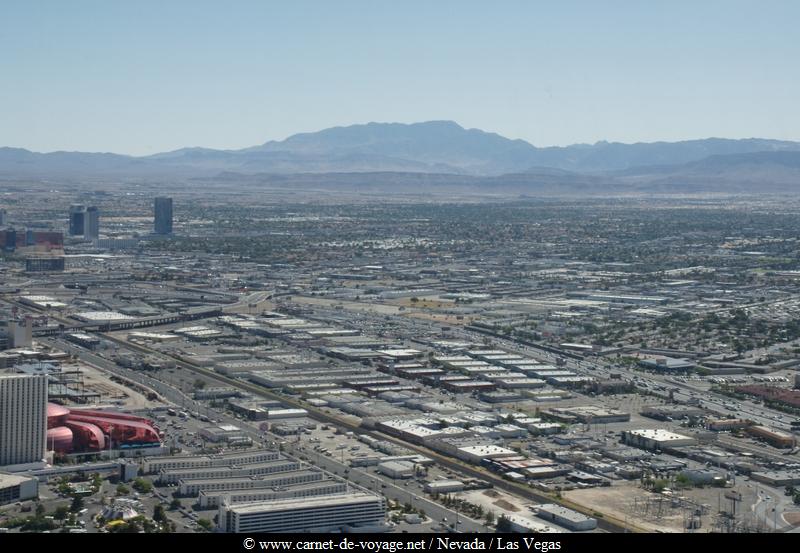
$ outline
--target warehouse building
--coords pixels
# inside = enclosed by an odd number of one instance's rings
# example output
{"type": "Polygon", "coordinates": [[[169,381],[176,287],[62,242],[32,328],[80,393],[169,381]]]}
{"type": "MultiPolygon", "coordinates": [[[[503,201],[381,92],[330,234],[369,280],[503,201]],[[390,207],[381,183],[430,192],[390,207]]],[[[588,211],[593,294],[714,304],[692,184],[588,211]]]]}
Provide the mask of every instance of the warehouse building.
{"type": "Polygon", "coordinates": [[[797,440],[793,434],[759,425],[755,425],[747,428],[747,432],[751,435],[766,442],[775,447],[780,448],[791,448],[797,446],[797,440]]]}
{"type": "Polygon", "coordinates": [[[640,413],[642,416],[658,420],[667,421],[676,420],[693,417],[696,418],[704,416],[707,413],[701,408],[683,405],[671,405],[654,405],[643,408],[640,413]]]}
{"type": "Polygon", "coordinates": [[[751,421],[743,419],[716,419],[708,421],[707,426],[709,430],[718,431],[726,431],[737,430],[746,428],[752,424],[751,421]]]}
{"type": "Polygon", "coordinates": [[[726,480],[725,476],[718,471],[710,469],[684,469],[680,474],[690,482],[695,485],[702,485],[723,484],[726,480]]]}
{"type": "Polygon", "coordinates": [[[482,460],[516,455],[518,453],[511,449],[495,445],[488,444],[481,445],[461,447],[456,450],[455,455],[459,458],[476,465],[480,464],[482,460]]]}
{"type": "Polygon", "coordinates": [[[589,405],[560,408],[551,408],[548,414],[559,421],[570,422],[578,421],[589,424],[599,424],[619,422],[626,422],[630,420],[630,414],[613,409],[608,409],[589,405]]]}
{"type": "Polygon", "coordinates": [[[378,472],[394,479],[400,478],[402,479],[414,477],[414,463],[406,461],[387,461],[378,464],[376,468],[378,472]]]}
{"type": "Polygon", "coordinates": [[[662,450],[666,448],[679,447],[691,445],[695,445],[697,441],[693,438],[661,429],[642,429],[640,430],[631,430],[622,432],[622,439],[625,444],[649,450],[662,450]]]}
{"type": "Polygon", "coordinates": [[[696,364],[693,362],[686,359],[671,358],[664,356],[657,357],[641,359],[638,363],[643,368],[651,370],[673,372],[688,372],[695,368],[696,364]]]}
{"type": "Polygon", "coordinates": [[[597,520],[582,514],[578,512],[556,504],[542,504],[536,506],[537,512],[537,516],[542,519],[546,520],[573,531],[586,531],[595,529],[597,526],[597,520]]]}
{"type": "Polygon", "coordinates": [[[751,472],[751,479],[768,485],[777,487],[786,486],[795,486],[800,485],[800,471],[767,471],[763,472],[751,472]]]}
{"type": "Polygon", "coordinates": [[[445,479],[426,483],[424,487],[425,492],[433,494],[436,493],[447,493],[458,492],[464,490],[465,485],[461,480],[445,479]]]}
{"type": "Polygon", "coordinates": [[[531,518],[515,514],[506,513],[502,515],[508,522],[508,531],[515,533],[522,533],[527,534],[532,533],[536,534],[543,533],[563,533],[563,530],[555,528],[544,523],[531,518]]]}

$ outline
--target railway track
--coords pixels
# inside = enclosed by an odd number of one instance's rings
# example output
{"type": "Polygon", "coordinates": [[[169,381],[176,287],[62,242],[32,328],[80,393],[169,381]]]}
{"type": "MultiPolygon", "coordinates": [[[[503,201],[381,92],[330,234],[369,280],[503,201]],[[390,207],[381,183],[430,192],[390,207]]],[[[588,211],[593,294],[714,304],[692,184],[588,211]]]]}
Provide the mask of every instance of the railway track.
{"type": "Polygon", "coordinates": [[[598,528],[610,532],[646,532],[643,529],[604,514],[600,516],[595,512],[567,500],[555,498],[550,495],[507,480],[495,474],[446,456],[417,444],[410,443],[393,436],[367,429],[346,419],[332,415],[296,399],[275,393],[259,385],[218,374],[212,370],[189,363],[178,358],[138,344],[134,344],[107,334],[101,334],[104,338],[121,346],[144,354],[164,357],[168,357],[175,362],[177,366],[196,374],[267,399],[277,400],[296,408],[305,409],[311,417],[323,423],[395,443],[434,460],[441,466],[489,482],[497,488],[523,497],[536,503],[557,503],[598,519],[598,528]]]}

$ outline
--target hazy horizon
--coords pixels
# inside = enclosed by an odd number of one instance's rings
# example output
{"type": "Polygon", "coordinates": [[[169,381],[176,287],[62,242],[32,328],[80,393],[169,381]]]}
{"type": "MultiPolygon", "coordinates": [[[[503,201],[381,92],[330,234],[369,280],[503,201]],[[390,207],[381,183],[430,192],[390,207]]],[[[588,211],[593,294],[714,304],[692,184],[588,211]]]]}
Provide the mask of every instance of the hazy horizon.
{"type": "MultiPolygon", "coordinates": [[[[134,153],[115,151],[108,151],[68,150],[64,149],[58,150],[40,151],[13,145],[0,144],[0,148],[17,148],[26,149],[35,153],[56,153],[60,152],[75,153],[97,153],[123,155],[134,157],[141,157],[185,149],[213,149],[221,151],[234,151],[261,145],[268,142],[280,142],[298,134],[312,134],[319,131],[335,128],[344,128],[354,126],[364,126],[370,124],[396,124],[409,125],[436,122],[446,120],[432,120],[428,121],[413,121],[409,122],[393,121],[374,121],[356,122],[349,125],[340,125],[308,131],[302,131],[278,138],[269,138],[259,143],[235,148],[214,148],[199,144],[189,144],[168,150],[144,153],[134,153]]],[[[600,139],[594,142],[575,142],[563,144],[545,145],[531,144],[538,148],[554,148],[585,145],[594,145],[603,143],[620,144],[667,143],[720,139],[725,140],[782,140],[794,142],[800,142],[800,140],[782,139],[773,139],[772,137],[760,136],[725,137],[721,136],[704,136],[667,141],[658,139],[631,142],[624,142],[600,139]]],[[[462,125],[457,121],[449,121],[457,124],[466,130],[478,130],[493,134],[497,134],[513,140],[525,140],[503,135],[491,129],[478,129],[462,125]]]]}
{"type": "Polygon", "coordinates": [[[800,4],[785,1],[675,2],[663,5],[571,1],[548,6],[513,1],[491,6],[467,2],[381,4],[357,1],[341,4],[307,1],[284,5],[245,1],[227,7],[213,2],[111,4],[87,0],[65,3],[44,0],[0,4],[0,66],[5,82],[0,91],[0,145],[41,152],[78,151],[147,155],[187,147],[239,149],[301,133],[371,121],[412,122],[448,120],[542,147],[606,141],[623,143],[690,140],[710,137],[800,140],[800,113],[795,100],[800,94],[800,84],[795,67],[800,51],[794,23],[800,15],[800,4]]]}

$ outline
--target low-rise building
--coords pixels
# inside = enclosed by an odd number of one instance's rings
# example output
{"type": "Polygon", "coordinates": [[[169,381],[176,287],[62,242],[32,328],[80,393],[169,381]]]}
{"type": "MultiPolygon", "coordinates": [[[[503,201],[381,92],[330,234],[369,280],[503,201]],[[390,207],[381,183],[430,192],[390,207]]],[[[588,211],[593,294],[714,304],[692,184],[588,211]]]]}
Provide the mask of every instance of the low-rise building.
{"type": "Polygon", "coordinates": [[[425,483],[424,490],[428,493],[450,493],[464,490],[465,485],[461,480],[448,479],[425,483]]]}
{"type": "Polygon", "coordinates": [[[696,440],[691,437],[679,434],[662,429],[641,429],[639,430],[630,430],[622,432],[622,438],[624,443],[647,450],[661,450],[665,448],[678,447],[692,445],[696,445],[696,440]]]}
{"type": "Polygon", "coordinates": [[[142,462],[142,473],[147,474],[158,473],[162,470],[186,469],[207,467],[240,465],[260,463],[266,461],[277,460],[280,456],[278,452],[266,450],[252,450],[239,453],[232,453],[216,455],[188,455],[145,458],[142,462]]]}
{"type": "Polygon", "coordinates": [[[751,478],[756,481],[772,486],[780,487],[781,486],[795,486],[800,485],[800,471],[759,471],[751,473],[751,478]]]}
{"type": "Polygon", "coordinates": [[[377,465],[376,470],[380,473],[395,479],[398,478],[410,478],[414,476],[414,463],[406,461],[385,461],[387,462],[382,462],[377,465]]]}
{"type": "Polygon", "coordinates": [[[550,409],[549,414],[553,417],[568,422],[575,420],[585,423],[592,424],[597,424],[619,422],[626,422],[630,420],[630,414],[621,411],[588,405],[583,406],[579,406],[550,409]]]}
{"type": "Polygon", "coordinates": [[[30,477],[17,474],[0,473],[0,505],[21,501],[29,499],[34,499],[38,497],[38,479],[34,477],[30,477]]]}
{"type": "Polygon", "coordinates": [[[791,448],[797,446],[797,441],[794,435],[790,433],[758,425],[747,427],[747,432],[751,435],[764,441],[775,447],[782,448],[791,448]]]}
{"type": "Polygon", "coordinates": [[[383,527],[385,521],[386,505],[384,497],[355,492],[344,494],[316,497],[281,499],[265,502],[238,504],[224,504],[219,507],[218,522],[219,528],[222,532],[243,533],[277,532],[285,533],[330,532],[344,530],[374,531],[383,527]]]}
{"type": "Polygon", "coordinates": [[[508,531],[515,533],[532,533],[536,534],[543,533],[563,533],[563,530],[555,528],[552,526],[528,517],[515,514],[504,514],[503,516],[508,522],[508,531]]]}
{"type": "Polygon", "coordinates": [[[234,504],[239,503],[250,503],[280,499],[331,495],[348,492],[347,483],[330,480],[322,480],[322,481],[281,486],[269,489],[263,489],[243,490],[235,492],[224,492],[202,491],[198,497],[198,503],[203,509],[217,508],[224,503],[234,504]]]}
{"type": "Polygon", "coordinates": [[[314,482],[321,482],[324,478],[324,473],[318,470],[306,470],[302,469],[260,476],[248,476],[190,479],[180,480],[178,487],[178,493],[183,496],[195,496],[206,493],[211,494],[241,490],[271,489],[278,487],[314,482]]]}
{"type": "Polygon", "coordinates": [[[597,528],[597,520],[578,512],[556,504],[542,504],[536,506],[537,516],[540,518],[554,523],[565,528],[575,531],[585,531],[597,528]]]}

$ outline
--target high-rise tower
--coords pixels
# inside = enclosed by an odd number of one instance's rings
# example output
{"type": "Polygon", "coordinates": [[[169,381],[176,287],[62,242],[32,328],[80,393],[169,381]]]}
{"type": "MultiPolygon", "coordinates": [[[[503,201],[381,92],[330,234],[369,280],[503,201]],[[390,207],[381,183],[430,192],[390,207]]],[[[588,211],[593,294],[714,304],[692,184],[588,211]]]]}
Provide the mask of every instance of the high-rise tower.
{"type": "Polygon", "coordinates": [[[156,197],[154,204],[154,225],[155,233],[163,235],[171,234],[173,230],[173,205],[172,198],[166,197],[156,197]]]}
{"type": "Polygon", "coordinates": [[[85,229],[86,209],[84,205],[71,205],[69,211],[69,234],[73,236],[80,236],[84,235],[85,229]]]}
{"type": "Polygon", "coordinates": [[[99,218],[99,209],[95,206],[91,206],[86,210],[85,225],[85,231],[84,236],[87,238],[99,238],[99,227],[100,223],[99,218]]]}
{"type": "Polygon", "coordinates": [[[44,460],[46,449],[48,380],[48,375],[0,374],[0,466],[34,463],[44,460]]]}

